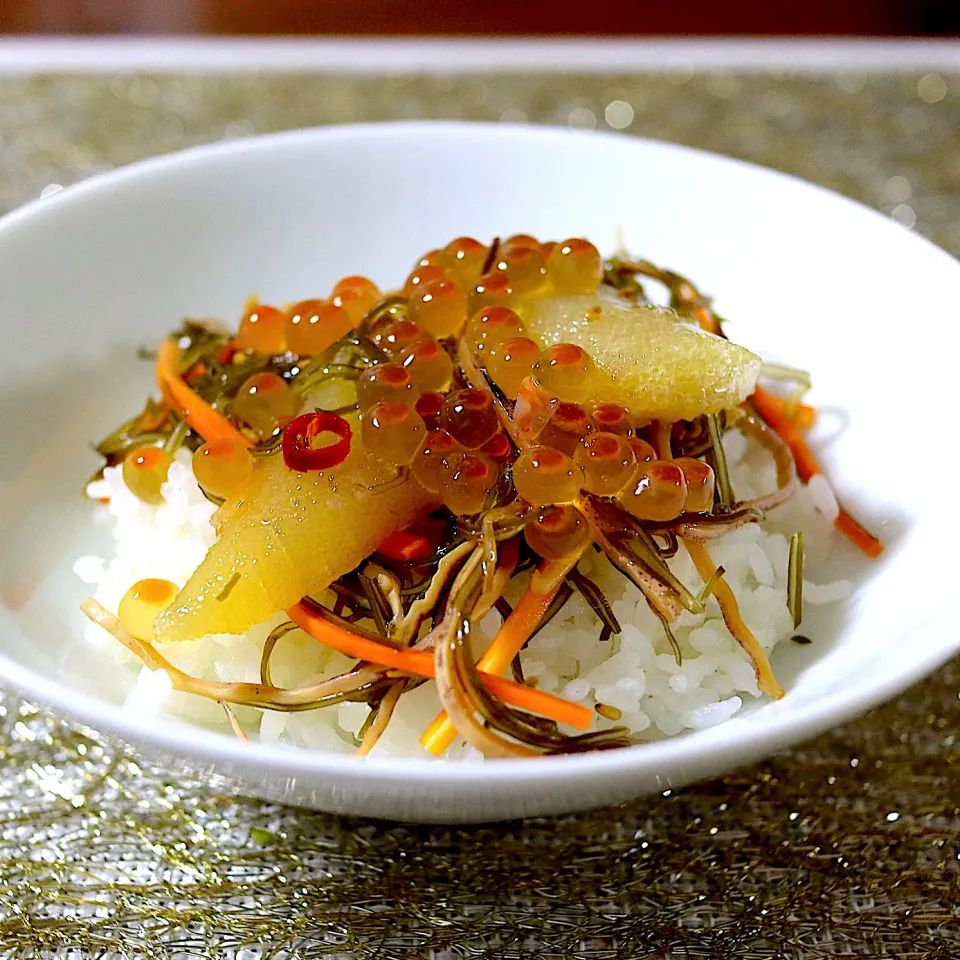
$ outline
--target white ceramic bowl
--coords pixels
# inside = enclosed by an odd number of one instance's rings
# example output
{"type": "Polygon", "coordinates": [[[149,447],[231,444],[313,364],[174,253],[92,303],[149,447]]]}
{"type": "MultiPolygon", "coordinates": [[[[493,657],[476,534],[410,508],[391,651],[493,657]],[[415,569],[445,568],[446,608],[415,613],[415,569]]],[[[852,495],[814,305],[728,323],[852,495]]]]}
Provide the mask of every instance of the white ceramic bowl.
{"type": "Polygon", "coordinates": [[[960,264],[894,222],[831,193],[767,170],[684,148],[623,137],[546,129],[455,124],[397,124],[304,131],[202,148],[128,167],[22,208],[0,222],[0,398],[0,528],[0,674],[7,686],[185,771],[214,775],[245,792],[331,811],[423,821],[475,821],[575,810],[680,785],[755,761],[853,716],[918,680],[958,648],[959,632],[950,602],[957,577],[950,553],[958,528],[949,489],[956,335],[950,293],[960,287],[960,264]],[[234,316],[250,291],[281,302],[312,294],[346,273],[367,273],[387,285],[401,280],[415,255],[461,233],[487,238],[519,231],[550,237],[585,235],[610,252],[621,235],[630,250],[690,275],[712,294],[735,339],[814,372],[817,402],[836,408],[834,435],[821,438],[820,451],[842,497],[886,540],[887,552],[878,563],[862,563],[840,542],[821,574],[849,574],[859,583],[852,601],[804,626],[817,643],[778,651],[773,661],[789,692],[781,702],[758,702],[722,726],[649,745],[606,754],[476,764],[376,761],[241,743],[219,734],[124,713],[114,679],[81,640],[84,587],[70,572],[75,557],[107,548],[79,491],[97,462],[89,447],[152,389],[149,370],[130,362],[135,346],[153,344],[185,314],[234,316]]]}

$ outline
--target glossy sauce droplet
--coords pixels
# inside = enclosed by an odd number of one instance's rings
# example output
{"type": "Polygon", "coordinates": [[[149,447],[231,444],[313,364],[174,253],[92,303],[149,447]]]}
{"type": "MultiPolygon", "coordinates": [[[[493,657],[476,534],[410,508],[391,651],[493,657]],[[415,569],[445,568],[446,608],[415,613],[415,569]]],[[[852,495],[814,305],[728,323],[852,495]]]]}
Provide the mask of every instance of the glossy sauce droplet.
{"type": "Polygon", "coordinates": [[[254,464],[253,456],[245,445],[232,438],[220,438],[205,443],[195,451],[192,460],[192,467],[195,478],[202,488],[215,497],[225,498],[235,495],[245,484],[253,472],[254,464]]]}
{"type": "Polygon", "coordinates": [[[571,505],[549,505],[540,509],[536,518],[525,527],[524,534],[529,547],[546,560],[559,560],[575,555],[584,549],[592,539],[592,532],[588,522],[581,512],[571,505]]]}
{"type": "Polygon", "coordinates": [[[131,450],[125,455],[122,465],[122,477],[127,488],[142,502],[156,506],[164,501],[161,492],[162,484],[166,481],[169,468],[173,461],[172,456],[159,446],[141,446],[131,450]]]}
{"type": "Polygon", "coordinates": [[[518,495],[534,506],[568,503],[576,498],[582,486],[583,476],[582,468],[569,456],[555,448],[544,446],[536,446],[518,456],[513,468],[513,479],[518,495]]]}
{"type": "Polygon", "coordinates": [[[125,630],[139,640],[151,640],[153,635],[152,624],[157,615],[174,601],[179,589],[176,584],[168,580],[156,578],[148,578],[136,582],[127,590],[119,604],[117,616],[125,630]]]}

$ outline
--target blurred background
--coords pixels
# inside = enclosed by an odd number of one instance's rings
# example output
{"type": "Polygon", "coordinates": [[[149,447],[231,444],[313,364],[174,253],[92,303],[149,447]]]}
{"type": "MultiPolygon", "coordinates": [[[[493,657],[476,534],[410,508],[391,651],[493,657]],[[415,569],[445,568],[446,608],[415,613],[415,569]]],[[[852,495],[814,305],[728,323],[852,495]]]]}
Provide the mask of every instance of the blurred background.
{"type": "Polygon", "coordinates": [[[214,34],[281,35],[285,34],[426,35],[486,34],[499,35],[725,35],[960,36],[960,0],[808,0],[804,3],[734,0],[722,4],[705,0],[673,0],[669,4],[630,0],[606,0],[602,3],[560,3],[555,0],[0,0],[0,34],[214,34]]]}

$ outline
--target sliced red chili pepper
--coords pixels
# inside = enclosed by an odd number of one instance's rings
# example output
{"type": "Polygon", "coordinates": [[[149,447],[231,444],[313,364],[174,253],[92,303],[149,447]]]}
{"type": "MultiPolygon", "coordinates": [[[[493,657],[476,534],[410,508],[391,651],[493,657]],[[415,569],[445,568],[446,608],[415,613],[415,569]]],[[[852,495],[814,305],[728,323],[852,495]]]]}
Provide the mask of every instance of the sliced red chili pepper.
{"type": "Polygon", "coordinates": [[[378,546],[376,551],[392,559],[400,561],[408,561],[426,558],[432,556],[436,553],[437,544],[426,537],[409,530],[398,530],[387,535],[378,546]]]}
{"type": "Polygon", "coordinates": [[[239,350],[235,340],[230,340],[221,348],[216,357],[218,364],[222,366],[230,364],[234,356],[239,350]]]}
{"type": "Polygon", "coordinates": [[[283,432],[282,451],[285,464],[292,470],[303,472],[328,469],[342,463],[349,454],[352,437],[352,429],[346,420],[334,413],[319,411],[301,415],[289,423],[283,432]],[[311,442],[323,432],[331,432],[339,438],[335,443],[315,449],[311,442]]]}

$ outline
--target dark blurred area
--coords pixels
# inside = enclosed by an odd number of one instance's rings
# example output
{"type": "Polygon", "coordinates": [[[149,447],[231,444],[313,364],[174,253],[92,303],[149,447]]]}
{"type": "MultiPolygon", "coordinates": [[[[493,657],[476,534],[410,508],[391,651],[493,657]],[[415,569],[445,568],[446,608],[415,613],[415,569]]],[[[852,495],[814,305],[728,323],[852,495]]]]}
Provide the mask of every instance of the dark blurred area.
{"type": "Polygon", "coordinates": [[[16,34],[241,35],[537,35],[558,36],[576,34],[636,36],[663,35],[824,36],[960,36],[960,0],[809,0],[805,3],[779,3],[768,0],[731,0],[722,4],[705,0],[675,0],[664,4],[635,0],[607,0],[601,3],[563,3],[541,0],[261,0],[0,0],[0,33],[16,34]]]}

